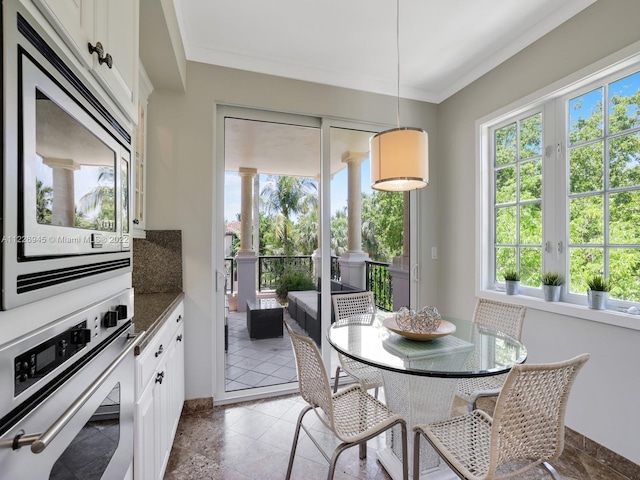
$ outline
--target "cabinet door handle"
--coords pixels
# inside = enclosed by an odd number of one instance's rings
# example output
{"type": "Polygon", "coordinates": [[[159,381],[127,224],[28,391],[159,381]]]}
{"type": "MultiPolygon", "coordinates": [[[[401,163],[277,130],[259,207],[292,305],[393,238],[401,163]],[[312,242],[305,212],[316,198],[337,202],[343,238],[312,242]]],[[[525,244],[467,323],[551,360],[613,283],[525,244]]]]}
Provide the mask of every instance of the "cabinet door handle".
{"type": "Polygon", "coordinates": [[[95,46],[90,43],[88,43],[88,49],[90,54],[97,53],[98,55],[98,59],[100,59],[104,58],[104,50],[103,46],[100,42],[96,42],[95,46]]]}
{"type": "Polygon", "coordinates": [[[133,223],[136,225],[137,225],[141,222],[137,219],[133,219],[133,223]]]}
{"type": "Polygon", "coordinates": [[[163,380],[165,373],[164,371],[157,373],[155,381],[156,383],[160,383],[161,384],[163,380]]]}
{"type": "Polygon", "coordinates": [[[112,56],[108,53],[103,57],[105,58],[99,58],[98,60],[100,65],[104,64],[105,62],[109,69],[111,69],[113,65],[113,61],[112,56]]]}
{"type": "Polygon", "coordinates": [[[177,324],[178,323],[182,320],[182,315],[179,315],[176,320],[177,324]]]}
{"type": "Polygon", "coordinates": [[[158,351],[155,354],[156,359],[159,355],[163,353],[163,346],[162,343],[159,347],[158,351]]]}
{"type": "Polygon", "coordinates": [[[179,342],[182,342],[183,336],[181,333],[180,336],[179,334],[176,340],[179,342]]]}
{"type": "Polygon", "coordinates": [[[104,52],[104,48],[101,42],[96,42],[95,46],[88,42],[88,50],[90,54],[97,53],[98,55],[98,61],[101,66],[105,62],[109,68],[112,69],[113,61],[112,57],[108,52],[105,56],[104,52]]]}

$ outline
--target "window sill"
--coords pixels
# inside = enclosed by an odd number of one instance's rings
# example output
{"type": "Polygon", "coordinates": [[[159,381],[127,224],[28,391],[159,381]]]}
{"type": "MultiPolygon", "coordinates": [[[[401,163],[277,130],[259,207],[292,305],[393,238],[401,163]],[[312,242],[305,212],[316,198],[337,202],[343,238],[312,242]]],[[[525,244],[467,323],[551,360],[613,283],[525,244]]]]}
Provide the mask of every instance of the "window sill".
{"type": "Polygon", "coordinates": [[[513,295],[508,295],[504,292],[493,290],[483,290],[479,292],[479,297],[500,301],[522,305],[532,309],[579,318],[608,325],[640,331],[640,315],[636,315],[612,310],[597,310],[591,309],[586,306],[563,302],[552,302],[546,301],[541,298],[534,297],[523,294],[513,295]]]}

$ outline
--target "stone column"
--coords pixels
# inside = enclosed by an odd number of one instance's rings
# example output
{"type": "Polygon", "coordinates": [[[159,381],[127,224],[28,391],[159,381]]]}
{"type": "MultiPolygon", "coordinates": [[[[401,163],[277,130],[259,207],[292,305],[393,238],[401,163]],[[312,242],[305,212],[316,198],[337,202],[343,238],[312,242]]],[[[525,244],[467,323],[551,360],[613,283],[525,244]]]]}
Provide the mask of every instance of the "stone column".
{"type": "MultiPolygon", "coordinates": [[[[260,193],[260,188],[259,175],[256,174],[253,180],[253,190],[254,194],[252,199],[253,203],[253,220],[252,224],[253,230],[253,238],[252,247],[259,262],[260,250],[259,223],[260,223],[259,213],[260,193]]],[[[258,275],[256,272],[255,281],[255,289],[258,290],[259,286],[259,280],[258,275]]]]}
{"type": "Polygon", "coordinates": [[[59,226],[75,226],[75,205],[74,172],[80,168],[80,165],[72,159],[63,159],[48,157],[43,159],[43,164],[52,168],[52,178],[53,186],[52,207],[51,224],[59,226]]]}
{"type": "Polygon", "coordinates": [[[365,273],[366,275],[365,261],[369,259],[368,254],[362,251],[362,221],[361,163],[368,157],[368,152],[354,152],[348,151],[342,154],[342,161],[348,165],[348,198],[347,202],[348,224],[348,250],[340,258],[342,282],[353,286],[364,289],[366,285],[365,273]]]}
{"type": "Polygon", "coordinates": [[[256,295],[256,265],[258,259],[255,252],[252,248],[252,221],[253,179],[257,173],[257,169],[245,168],[240,168],[239,173],[241,180],[241,235],[240,248],[237,254],[236,259],[238,270],[238,302],[237,309],[241,312],[246,311],[246,301],[255,301],[256,295]]]}
{"type": "Polygon", "coordinates": [[[256,169],[246,168],[239,168],[239,175],[241,178],[241,239],[239,252],[252,252],[255,256],[255,252],[252,248],[252,237],[251,233],[252,229],[253,179],[257,173],[256,169]]]}
{"type": "Polygon", "coordinates": [[[410,307],[410,218],[409,214],[410,192],[404,192],[403,215],[403,250],[402,255],[394,258],[389,268],[389,272],[393,287],[393,308],[395,311],[404,306],[410,307]]]}

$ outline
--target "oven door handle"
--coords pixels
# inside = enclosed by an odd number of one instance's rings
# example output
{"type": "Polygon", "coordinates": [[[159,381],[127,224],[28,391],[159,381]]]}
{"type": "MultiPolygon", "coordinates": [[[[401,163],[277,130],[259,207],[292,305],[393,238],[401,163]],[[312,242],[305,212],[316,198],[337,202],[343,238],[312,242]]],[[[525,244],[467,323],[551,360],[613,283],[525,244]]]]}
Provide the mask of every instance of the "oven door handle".
{"type": "Polygon", "coordinates": [[[30,443],[32,453],[41,453],[62,430],[66,425],[80,410],[84,405],[95,393],[111,374],[127,356],[144,338],[146,330],[134,336],[132,341],[118,356],[111,365],[100,374],[94,381],[48,429],[42,435],[25,435],[20,438],[14,439],[13,443],[15,449],[16,440],[19,447],[29,445],[30,443]]]}

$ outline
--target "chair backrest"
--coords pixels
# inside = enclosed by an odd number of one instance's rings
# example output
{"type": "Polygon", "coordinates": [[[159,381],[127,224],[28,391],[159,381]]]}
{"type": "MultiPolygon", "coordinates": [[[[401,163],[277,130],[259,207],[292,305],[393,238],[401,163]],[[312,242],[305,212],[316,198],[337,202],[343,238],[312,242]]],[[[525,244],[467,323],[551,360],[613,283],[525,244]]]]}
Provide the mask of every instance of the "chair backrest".
{"type": "Polygon", "coordinates": [[[564,449],[564,418],[570,390],[578,372],[589,358],[589,354],[582,354],[564,362],[545,364],[524,364],[514,366],[508,374],[494,409],[491,439],[490,465],[488,475],[492,475],[499,466],[516,459],[538,459],[537,463],[556,460],[564,449]]]}
{"type": "MultiPolygon", "coordinates": [[[[345,294],[336,294],[332,295],[332,299],[336,322],[339,322],[344,319],[356,315],[375,312],[376,308],[374,299],[373,292],[369,291],[345,294]]],[[[369,323],[372,321],[369,318],[369,323]]]]}
{"type": "Polygon", "coordinates": [[[478,298],[476,304],[473,317],[473,321],[479,324],[502,332],[520,341],[522,331],[522,327],[527,308],[524,306],[507,303],[493,300],[478,298]]]}
{"type": "Polygon", "coordinates": [[[321,408],[328,418],[329,427],[333,429],[333,403],[330,384],[320,352],[314,341],[309,337],[295,333],[285,320],[284,322],[285,326],[290,336],[295,356],[296,362],[300,393],[304,400],[312,406],[321,408]]]}

